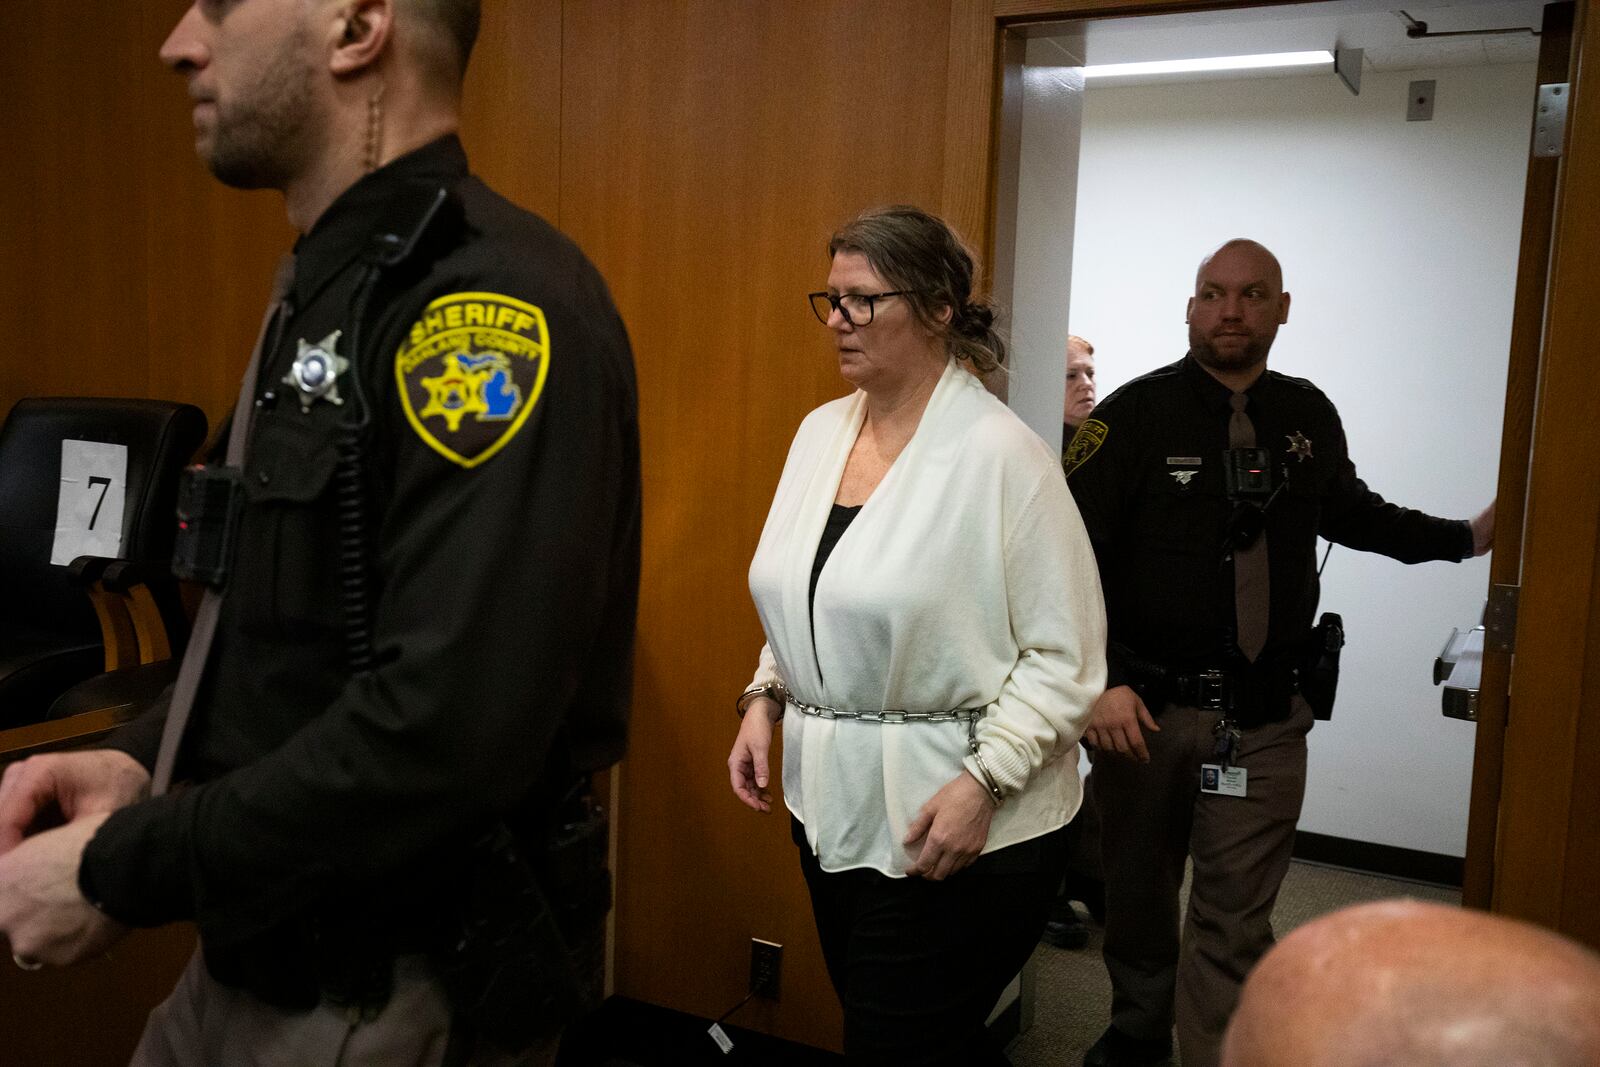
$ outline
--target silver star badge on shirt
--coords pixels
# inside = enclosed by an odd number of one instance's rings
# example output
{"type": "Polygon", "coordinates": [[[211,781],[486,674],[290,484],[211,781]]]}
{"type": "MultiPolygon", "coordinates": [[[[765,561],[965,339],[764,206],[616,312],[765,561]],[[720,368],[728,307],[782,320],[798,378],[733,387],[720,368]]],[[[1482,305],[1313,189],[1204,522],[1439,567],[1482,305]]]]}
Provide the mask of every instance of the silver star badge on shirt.
{"type": "Polygon", "coordinates": [[[1287,436],[1288,443],[1287,452],[1296,456],[1299,463],[1313,456],[1311,440],[1299,431],[1287,436]]]}
{"type": "Polygon", "coordinates": [[[335,405],[343,405],[338,390],[338,377],[349,368],[349,361],[337,353],[336,345],[343,331],[336,330],[314,345],[303,339],[298,341],[298,353],[289,373],[283,378],[283,382],[295,388],[304,413],[309,411],[316,400],[325,399],[335,405]]]}

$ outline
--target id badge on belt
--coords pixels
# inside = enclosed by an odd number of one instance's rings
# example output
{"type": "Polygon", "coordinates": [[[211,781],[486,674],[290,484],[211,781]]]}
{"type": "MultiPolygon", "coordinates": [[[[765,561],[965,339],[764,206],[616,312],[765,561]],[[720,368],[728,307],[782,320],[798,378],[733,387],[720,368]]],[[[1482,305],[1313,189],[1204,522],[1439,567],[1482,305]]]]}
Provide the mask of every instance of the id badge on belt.
{"type": "Polygon", "coordinates": [[[1217,764],[1202,764],[1201,769],[1201,792],[1225,796],[1243,797],[1247,796],[1247,769],[1237,766],[1224,766],[1217,764]]]}

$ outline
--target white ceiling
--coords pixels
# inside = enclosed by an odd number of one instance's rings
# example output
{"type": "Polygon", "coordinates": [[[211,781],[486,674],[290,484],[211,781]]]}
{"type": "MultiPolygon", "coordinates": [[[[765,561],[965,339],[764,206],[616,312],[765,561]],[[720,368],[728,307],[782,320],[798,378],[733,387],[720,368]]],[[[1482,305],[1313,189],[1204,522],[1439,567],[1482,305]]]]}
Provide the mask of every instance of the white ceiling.
{"type": "MultiPolygon", "coordinates": [[[[1335,0],[1275,7],[1101,20],[1085,23],[1080,31],[1060,38],[1065,49],[1076,51],[1071,39],[1082,41],[1084,63],[1099,64],[1343,48],[1364,49],[1366,70],[1399,71],[1446,66],[1533,62],[1537,59],[1538,37],[1528,34],[1413,39],[1406,36],[1406,25],[1388,0],[1335,0]]],[[[1418,6],[1403,8],[1413,18],[1427,23],[1429,31],[1439,31],[1538,26],[1542,20],[1543,0],[1489,0],[1485,2],[1442,3],[1438,0],[1422,0],[1418,6]]]]}

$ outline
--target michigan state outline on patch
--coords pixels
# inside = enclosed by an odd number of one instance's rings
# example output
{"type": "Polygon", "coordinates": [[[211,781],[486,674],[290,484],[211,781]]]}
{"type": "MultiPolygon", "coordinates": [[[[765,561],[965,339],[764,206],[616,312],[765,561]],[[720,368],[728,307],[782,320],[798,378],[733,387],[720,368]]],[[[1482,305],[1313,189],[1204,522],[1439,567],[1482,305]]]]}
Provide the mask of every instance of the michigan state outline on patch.
{"type": "Polygon", "coordinates": [[[458,292],[433,300],[415,321],[396,356],[396,377],[406,418],[421,439],[443,457],[467,469],[482,464],[506,446],[526,422],[541,396],[550,358],[548,328],[541,308],[498,293],[458,292]]]}

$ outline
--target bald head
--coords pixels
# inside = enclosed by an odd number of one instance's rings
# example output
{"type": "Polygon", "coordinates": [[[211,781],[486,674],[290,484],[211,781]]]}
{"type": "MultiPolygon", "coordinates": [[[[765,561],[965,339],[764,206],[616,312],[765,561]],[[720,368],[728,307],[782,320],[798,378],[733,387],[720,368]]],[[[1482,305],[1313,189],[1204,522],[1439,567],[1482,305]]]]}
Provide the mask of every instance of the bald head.
{"type": "Polygon", "coordinates": [[[1254,272],[1267,281],[1275,291],[1281,292],[1283,287],[1283,276],[1281,266],[1275,255],[1261,243],[1246,238],[1235,238],[1226,242],[1202,259],[1197,269],[1196,286],[1197,294],[1206,277],[1208,269],[1218,257],[1226,253],[1229,258],[1235,258],[1253,265],[1254,272]]]}
{"type": "Polygon", "coordinates": [[[1412,901],[1392,901],[1350,907],[1298,928],[1265,956],[1248,978],[1223,1044],[1223,1067],[1580,1067],[1600,1063],[1600,956],[1541,928],[1474,911],[1412,901]]]}

